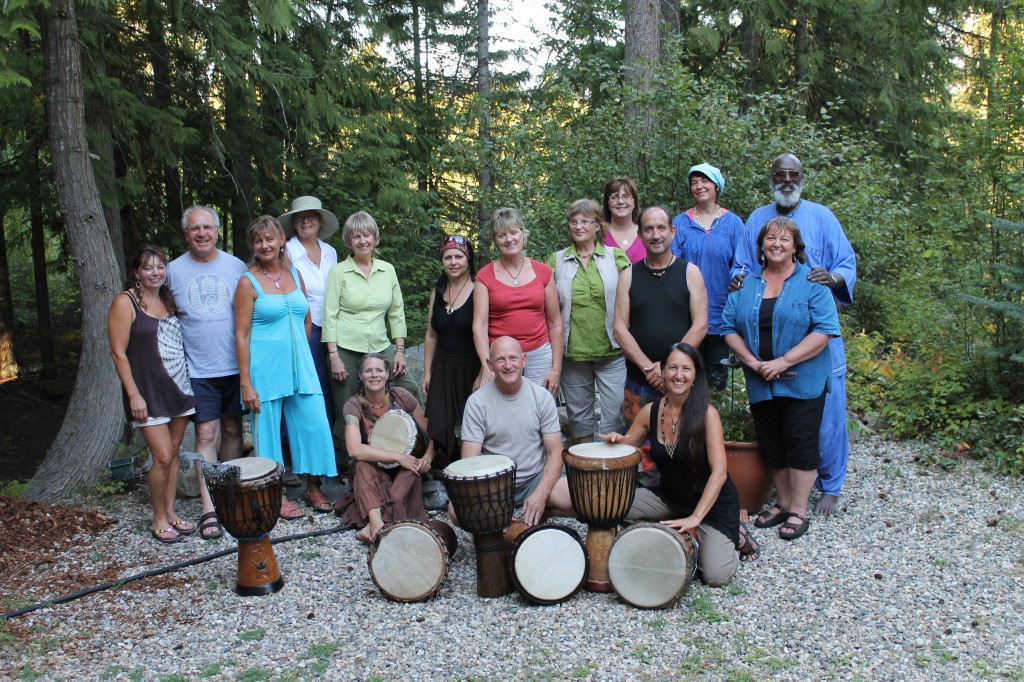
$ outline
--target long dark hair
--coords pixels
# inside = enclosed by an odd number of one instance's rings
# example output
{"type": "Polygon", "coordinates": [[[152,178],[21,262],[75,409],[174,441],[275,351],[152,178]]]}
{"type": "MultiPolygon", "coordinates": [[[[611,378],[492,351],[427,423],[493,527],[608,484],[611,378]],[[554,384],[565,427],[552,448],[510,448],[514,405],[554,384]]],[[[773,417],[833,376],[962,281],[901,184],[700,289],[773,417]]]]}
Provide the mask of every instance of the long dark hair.
{"type": "Polygon", "coordinates": [[[682,459],[695,491],[701,491],[708,480],[711,472],[706,450],[706,417],[710,398],[706,372],[700,353],[692,345],[680,342],[673,345],[661,364],[663,372],[669,357],[676,351],[683,353],[694,363],[695,376],[689,397],[684,405],[680,418],[679,432],[680,434],[675,456],[682,459]]]}
{"type": "MultiPolygon", "coordinates": [[[[475,281],[476,269],[476,263],[472,244],[467,237],[464,244],[468,251],[467,255],[464,251],[463,254],[467,256],[469,264],[470,281],[475,281]]],[[[435,285],[435,289],[436,297],[443,297],[448,285],[448,277],[442,266],[442,271],[435,285]]],[[[442,245],[447,237],[442,238],[442,245]]],[[[444,251],[442,251],[441,256],[443,260],[444,251]]]]}
{"type": "MultiPolygon", "coordinates": [[[[155,258],[166,266],[169,264],[166,253],[159,247],[151,244],[147,244],[142,246],[133,258],[130,264],[124,289],[132,291],[140,307],[145,311],[146,307],[140,295],[141,283],[134,272],[141,268],[151,259],[155,258]]],[[[177,314],[177,309],[166,278],[164,284],[159,288],[158,295],[170,314],[177,314]]]]}

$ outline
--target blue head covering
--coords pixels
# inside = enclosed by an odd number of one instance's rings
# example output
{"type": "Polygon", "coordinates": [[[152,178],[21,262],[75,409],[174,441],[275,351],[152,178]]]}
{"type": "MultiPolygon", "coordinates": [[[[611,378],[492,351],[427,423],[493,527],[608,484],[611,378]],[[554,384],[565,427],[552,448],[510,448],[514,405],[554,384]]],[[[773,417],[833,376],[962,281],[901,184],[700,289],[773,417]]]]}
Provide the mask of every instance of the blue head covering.
{"type": "Polygon", "coordinates": [[[719,169],[707,163],[701,163],[690,168],[688,172],[688,183],[694,174],[700,174],[705,176],[715,184],[718,190],[719,197],[724,193],[725,183],[724,177],[719,169]]]}

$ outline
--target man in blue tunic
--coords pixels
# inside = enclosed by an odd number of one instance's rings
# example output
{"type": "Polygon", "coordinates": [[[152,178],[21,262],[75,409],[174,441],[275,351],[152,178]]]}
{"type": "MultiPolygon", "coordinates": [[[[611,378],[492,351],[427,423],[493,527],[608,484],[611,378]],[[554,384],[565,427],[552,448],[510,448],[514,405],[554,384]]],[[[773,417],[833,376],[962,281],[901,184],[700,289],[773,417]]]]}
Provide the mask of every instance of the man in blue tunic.
{"type": "MultiPolygon", "coordinates": [[[[838,306],[852,305],[856,274],[856,255],[838,220],[828,208],[802,198],[803,180],[802,163],[794,154],[786,153],[776,158],[771,167],[769,187],[775,202],[754,211],[747,220],[743,238],[737,246],[731,288],[742,287],[742,278],[756,266],[756,240],[758,232],[767,221],[777,216],[785,216],[797,223],[806,246],[808,263],[812,268],[809,280],[830,288],[838,306]]],[[[829,343],[833,361],[833,380],[831,393],[827,394],[820,434],[821,459],[816,484],[823,493],[814,511],[820,515],[829,515],[836,511],[841,489],[846,477],[849,448],[846,417],[845,350],[842,337],[837,335],[829,343]]]]}

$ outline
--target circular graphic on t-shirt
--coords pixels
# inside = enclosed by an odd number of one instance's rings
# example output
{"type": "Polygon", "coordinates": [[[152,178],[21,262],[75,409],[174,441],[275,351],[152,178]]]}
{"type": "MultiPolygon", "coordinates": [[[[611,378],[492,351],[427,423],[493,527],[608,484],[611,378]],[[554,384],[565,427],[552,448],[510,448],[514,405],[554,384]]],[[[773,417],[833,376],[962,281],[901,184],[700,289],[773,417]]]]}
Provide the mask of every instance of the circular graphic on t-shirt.
{"type": "Polygon", "coordinates": [[[214,274],[205,273],[199,275],[192,279],[187,288],[187,296],[189,304],[198,315],[215,315],[223,311],[231,303],[231,293],[227,283],[222,277],[214,274]]]}

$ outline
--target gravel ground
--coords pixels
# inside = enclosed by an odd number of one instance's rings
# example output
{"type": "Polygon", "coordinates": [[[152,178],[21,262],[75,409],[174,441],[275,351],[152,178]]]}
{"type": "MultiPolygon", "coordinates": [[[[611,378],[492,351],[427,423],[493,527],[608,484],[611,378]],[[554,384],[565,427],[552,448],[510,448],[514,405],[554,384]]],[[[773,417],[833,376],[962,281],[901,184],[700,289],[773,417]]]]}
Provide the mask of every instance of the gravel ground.
{"type": "MultiPolygon", "coordinates": [[[[430,602],[402,605],[384,600],[369,578],[365,550],[350,531],[278,544],[274,549],[287,586],[275,596],[242,598],[234,595],[235,556],[222,557],[154,580],[116,588],[7,621],[0,633],[0,674],[17,679],[146,679],[515,680],[526,679],[654,680],[677,679],[764,680],[930,680],[1001,679],[1024,680],[1024,488],[1020,480],[994,477],[972,463],[951,472],[919,467],[915,448],[868,438],[854,445],[849,476],[839,514],[828,520],[813,519],[809,534],[793,543],[781,542],[771,530],[753,530],[762,547],[760,561],[743,565],[731,586],[714,589],[695,583],[679,603],[663,611],[643,611],[624,604],[613,594],[581,593],[563,605],[530,607],[517,595],[488,600],[476,598],[472,538],[459,530],[460,546],[440,594],[430,602]]],[[[84,537],[47,571],[72,572],[114,564],[122,577],[234,546],[231,539],[203,543],[194,537],[176,546],[160,547],[148,536],[147,508],[141,495],[106,511],[120,521],[97,537],[84,537]]],[[[277,525],[275,537],[334,526],[334,516],[320,515],[277,525]]],[[[196,502],[180,504],[188,519],[199,515],[196,502]]],[[[18,586],[4,585],[7,607],[18,586]]],[[[18,595],[36,601],[45,595],[18,595]]]]}

